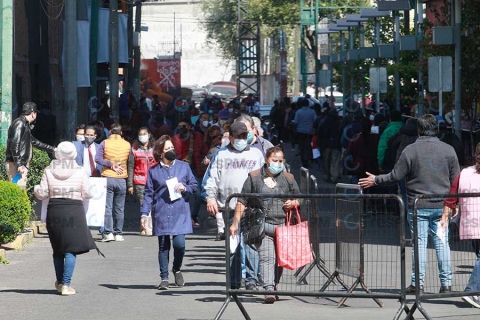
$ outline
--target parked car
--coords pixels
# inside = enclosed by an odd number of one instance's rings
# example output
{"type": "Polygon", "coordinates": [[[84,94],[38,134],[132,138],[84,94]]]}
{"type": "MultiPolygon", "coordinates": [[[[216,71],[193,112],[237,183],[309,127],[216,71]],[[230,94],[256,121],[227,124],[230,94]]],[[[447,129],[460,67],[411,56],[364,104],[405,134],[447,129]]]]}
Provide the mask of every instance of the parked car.
{"type": "Polygon", "coordinates": [[[210,84],[207,86],[208,94],[213,96],[214,94],[222,99],[225,99],[230,100],[236,97],[237,93],[237,90],[236,83],[232,82],[224,81],[217,81],[219,82],[214,82],[210,84]]]}

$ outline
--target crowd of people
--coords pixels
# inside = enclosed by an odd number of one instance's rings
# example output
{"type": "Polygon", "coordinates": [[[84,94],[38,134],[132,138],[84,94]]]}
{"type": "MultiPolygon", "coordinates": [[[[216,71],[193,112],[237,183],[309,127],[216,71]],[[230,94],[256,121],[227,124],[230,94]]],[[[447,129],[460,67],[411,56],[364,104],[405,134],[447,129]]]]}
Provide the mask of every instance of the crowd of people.
{"type": "MultiPolygon", "coordinates": [[[[50,233],[57,279],[55,286],[63,295],[76,294],[70,283],[77,255],[96,248],[89,233],[73,233],[69,242],[61,241],[69,226],[58,226],[56,216],[67,209],[73,215],[79,215],[81,201],[93,197],[84,177],[103,177],[107,179],[105,221],[102,230],[102,242],[123,241],[124,208],[127,192],[140,199],[140,233],[158,237],[158,255],[161,281],[158,287],[162,291],[169,288],[169,253],[173,245],[173,276],[177,287],[186,284],[181,271],[185,248],[185,235],[200,227],[198,216],[199,208],[205,203],[208,214],[217,221],[216,241],[225,240],[225,228],[229,227],[232,235],[243,233],[240,219],[253,200],[241,198],[225,203],[231,193],[299,193],[298,187],[285,162],[285,150],[264,138],[260,119],[255,117],[258,106],[254,98],[234,99],[227,104],[215,99],[207,99],[198,107],[181,99],[169,107],[152,100],[149,107],[146,98],[142,97],[139,108],[133,99],[128,112],[122,111],[119,123],[97,118],[86,125],[79,125],[72,134],[73,142],[63,142],[56,148],[35,139],[30,130],[38,112],[35,103],[24,104],[22,116],[14,121],[10,127],[6,161],[10,180],[18,171],[26,181],[32,146],[55,153],[55,159],[45,171],[42,181],[34,190],[39,199],[50,198],[47,216],[47,227],[50,233]],[[231,227],[225,219],[229,209],[235,213],[231,227]],[[57,188],[62,184],[73,188],[57,188]],[[81,246],[72,245],[75,239],[81,246]]],[[[343,174],[350,176],[352,183],[358,183],[368,192],[402,194],[408,206],[407,213],[409,223],[413,233],[413,201],[416,195],[468,190],[478,179],[478,164],[461,174],[468,177],[468,183],[458,177],[465,160],[460,140],[442,126],[433,114],[413,119],[396,110],[366,114],[360,109],[341,118],[332,100],[328,100],[320,106],[307,97],[293,102],[288,98],[275,102],[269,117],[281,140],[290,142],[303,167],[312,165],[314,148],[319,150],[318,165],[326,182],[337,182],[343,174]]],[[[269,212],[265,222],[266,236],[260,243],[248,244],[241,242],[231,259],[232,288],[239,288],[244,284],[249,291],[262,286],[266,290],[265,303],[274,303],[276,290],[281,274],[276,265],[274,229],[284,223],[285,213],[302,203],[293,198],[277,204],[266,200],[256,204],[269,212]]],[[[423,289],[427,238],[431,230],[439,262],[440,292],[451,292],[452,276],[449,243],[440,241],[435,232],[440,225],[446,228],[449,213],[459,201],[450,200],[443,203],[425,201],[419,207],[419,232],[417,238],[420,258],[419,289],[413,272],[409,293],[423,289]]],[[[478,259],[466,291],[477,291],[480,256],[478,242],[473,243],[478,259]]],[[[480,239],[478,232],[464,231],[464,239],[480,239]]],[[[464,300],[480,308],[477,296],[465,296],[464,300]]],[[[75,220],[75,228],[86,228],[85,222],[75,220]]],[[[478,216],[471,209],[468,214],[478,216]]],[[[480,163],[478,148],[476,160],[480,163]]],[[[374,213],[378,208],[368,207],[374,213]]]]}

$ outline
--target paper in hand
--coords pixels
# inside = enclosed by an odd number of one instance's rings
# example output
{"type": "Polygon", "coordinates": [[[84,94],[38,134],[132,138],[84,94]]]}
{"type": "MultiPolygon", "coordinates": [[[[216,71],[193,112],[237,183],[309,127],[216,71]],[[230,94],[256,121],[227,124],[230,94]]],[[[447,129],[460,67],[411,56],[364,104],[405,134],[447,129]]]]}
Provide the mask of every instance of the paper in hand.
{"type": "Polygon", "coordinates": [[[437,228],[436,235],[437,235],[444,245],[446,245],[446,232],[443,228],[441,222],[437,222],[437,228]]]}
{"type": "Polygon", "coordinates": [[[178,181],[177,177],[173,177],[173,178],[166,180],[166,182],[167,188],[169,192],[169,196],[171,201],[174,201],[182,197],[182,195],[181,193],[176,191],[176,188],[175,188],[178,183],[178,181]]]}
{"type": "Polygon", "coordinates": [[[229,244],[230,242],[230,254],[234,254],[239,244],[239,240],[240,241],[238,233],[235,235],[230,235],[229,244]]]}

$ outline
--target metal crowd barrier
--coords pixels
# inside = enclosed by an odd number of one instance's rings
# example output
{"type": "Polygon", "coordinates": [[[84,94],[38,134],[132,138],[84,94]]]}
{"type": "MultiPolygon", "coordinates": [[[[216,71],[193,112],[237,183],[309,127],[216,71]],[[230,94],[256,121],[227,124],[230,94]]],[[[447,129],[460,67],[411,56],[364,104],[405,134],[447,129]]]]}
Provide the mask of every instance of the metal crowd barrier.
{"type": "MultiPolygon", "coordinates": [[[[264,261],[272,261],[272,253],[276,252],[274,239],[266,236],[259,244],[245,245],[246,265],[255,266],[263,262],[258,285],[260,290],[247,290],[240,288],[238,277],[241,261],[240,246],[236,248],[234,253],[230,253],[230,230],[226,227],[226,298],[215,318],[220,320],[229,303],[233,299],[246,319],[251,319],[240,298],[247,295],[262,296],[271,294],[279,297],[292,296],[340,298],[338,305],[344,304],[346,299],[353,298],[374,299],[377,304],[383,306],[379,299],[394,299],[400,301],[400,306],[393,318],[399,319],[403,311],[410,312],[406,306],[405,283],[405,241],[404,206],[401,198],[395,195],[363,195],[351,185],[339,185],[337,189],[339,194],[296,194],[294,198],[302,201],[302,206],[307,202],[310,207],[306,216],[302,207],[302,218],[309,222],[309,233],[313,262],[302,277],[306,280],[301,282],[296,281],[295,270],[279,269],[276,262],[269,264],[264,261]],[[401,220],[394,220],[392,216],[395,208],[384,207],[382,212],[378,206],[375,212],[369,209],[379,203],[384,204],[394,202],[400,207],[401,220]],[[265,291],[262,285],[275,285],[275,292],[265,291]],[[261,253],[253,262],[252,247],[261,253]],[[394,200],[386,203],[386,199],[394,200]]],[[[281,206],[283,201],[293,198],[288,194],[232,194],[226,200],[227,205],[234,198],[250,199],[252,204],[261,200],[268,201],[273,206],[281,206]]],[[[226,213],[225,221],[229,221],[233,213],[233,209],[226,213]]],[[[299,250],[298,244],[293,250],[299,250]]],[[[247,266],[247,279],[249,275],[247,266]]]]}
{"type": "MultiPolygon", "coordinates": [[[[422,208],[429,206],[424,202],[431,202],[442,205],[446,198],[457,198],[461,202],[469,198],[476,198],[480,202],[480,193],[462,193],[464,194],[423,195],[415,197],[413,212],[409,214],[413,238],[414,252],[413,256],[415,275],[415,284],[416,290],[414,303],[408,314],[407,319],[412,318],[417,308],[426,319],[432,319],[423,307],[421,302],[432,299],[471,296],[480,296],[480,290],[465,292],[473,267],[480,262],[475,255],[473,247],[475,243],[470,239],[461,240],[458,233],[458,229],[462,223],[465,228],[470,225],[476,229],[475,238],[480,239],[480,221],[472,218],[465,214],[463,223],[461,209],[458,205],[456,210],[460,210],[459,218],[449,222],[449,232],[441,233],[428,231],[430,228],[437,227],[437,220],[434,216],[442,213],[442,209],[435,213],[430,211],[428,217],[426,217],[427,212],[421,212],[422,208]],[[448,269],[451,269],[451,292],[440,293],[441,281],[449,281],[448,269]],[[420,241],[415,241],[421,235],[428,240],[424,255],[420,253],[420,241]],[[424,283],[423,290],[420,290],[420,269],[422,265],[421,260],[425,261],[424,283]],[[445,266],[444,272],[439,272],[438,260],[443,261],[442,266],[445,266]],[[426,235],[424,229],[428,227],[426,235]],[[437,245],[440,250],[436,251],[437,245]],[[441,250],[442,244],[444,250],[441,250]]],[[[480,212],[480,207],[464,204],[469,212],[480,212]]]]}

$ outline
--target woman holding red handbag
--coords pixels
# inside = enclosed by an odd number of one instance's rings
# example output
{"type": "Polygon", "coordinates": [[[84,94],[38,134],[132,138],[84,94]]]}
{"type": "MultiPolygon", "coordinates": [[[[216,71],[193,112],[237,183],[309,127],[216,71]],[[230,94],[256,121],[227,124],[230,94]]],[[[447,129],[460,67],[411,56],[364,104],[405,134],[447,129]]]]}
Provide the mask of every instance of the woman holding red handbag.
{"type": "MultiPolygon", "coordinates": [[[[266,214],[264,226],[265,235],[259,243],[249,244],[251,247],[259,252],[260,260],[260,266],[259,270],[264,289],[272,292],[265,296],[264,302],[267,304],[275,303],[276,298],[273,292],[279,282],[283,269],[277,266],[277,262],[275,242],[275,228],[281,226],[285,225],[285,221],[286,213],[291,210],[300,205],[299,201],[294,199],[284,200],[286,199],[262,197],[262,198],[253,197],[251,198],[238,198],[233,222],[230,228],[231,235],[237,234],[239,229],[240,221],[246,207],[255,208],[261,208],[266,214]]],[[[300,194],[299,188],[292,174],[286,172],[284,165],[284,155],[281,147],[272,147],[266,151],[265,165],[260,169],[251,172],[248,177],[243,186],[242,193],[281,194],[300,194]]]]}

